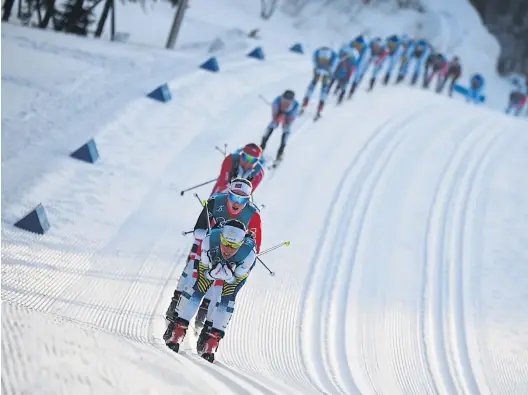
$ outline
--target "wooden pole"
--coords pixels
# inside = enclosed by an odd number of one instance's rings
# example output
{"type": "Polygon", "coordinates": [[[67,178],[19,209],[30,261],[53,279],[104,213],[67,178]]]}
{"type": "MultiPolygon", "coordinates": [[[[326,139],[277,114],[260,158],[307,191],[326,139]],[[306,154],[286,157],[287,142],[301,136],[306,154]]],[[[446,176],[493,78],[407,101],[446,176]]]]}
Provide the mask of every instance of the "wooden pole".
{"type": "Polygon", "coordinates": [[[187,7],[188,0],[180,0],[178,8],[176,11],[174,19],[167,40],[166,45],[166,49],[173,49],[175,45],[178,34],[181,27],[181,23],[182,23],[185,11],[187,7]]]}

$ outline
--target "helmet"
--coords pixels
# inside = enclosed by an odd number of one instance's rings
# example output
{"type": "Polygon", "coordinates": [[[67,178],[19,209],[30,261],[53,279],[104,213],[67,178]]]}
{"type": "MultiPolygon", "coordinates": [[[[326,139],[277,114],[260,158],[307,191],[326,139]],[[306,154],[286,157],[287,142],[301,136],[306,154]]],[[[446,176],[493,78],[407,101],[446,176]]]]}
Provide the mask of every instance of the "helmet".
{"type": "Polygon", "coordinates": [[[387,39],[388,43],[397,44],[398,44],[400,40],[399,39],[397,35],[392,35],[387,39]]]}
{"type": "Polygon", "coordinates": [[[235,219],[230,219],[225,222],[220,235],[221,243],[226,246],[233,248],[239,248],[244,243],[246,234],[246,228],[244,224],[240,221],[235,219]]]}
{"type": "Polygon", "coordinates": [[[283,94],[282,93],[282,98],[286,100],[290,101],[294,100],[295,96],[295,95],[294,91],[290,90],[285,90],[283,94]]]}
{"type": "Polygon", "coordinates": [[[254,143],[248,143],[243,149],[243,153],[244,153],[252,157],[260,158],[260,155],[261,157],[263,151],[261,147],[258,145],[254,143]]]}

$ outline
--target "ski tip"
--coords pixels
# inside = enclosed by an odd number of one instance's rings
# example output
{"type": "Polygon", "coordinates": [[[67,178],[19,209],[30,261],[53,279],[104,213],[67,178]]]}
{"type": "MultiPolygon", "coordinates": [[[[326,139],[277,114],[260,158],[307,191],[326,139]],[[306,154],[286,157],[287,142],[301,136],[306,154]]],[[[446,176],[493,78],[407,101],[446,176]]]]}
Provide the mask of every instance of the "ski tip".
{"type": "Polygon", "coordinates": [[[290,241],[287,241],[283,244],[285,244],[285,246],[290,246],[290,241]]]}

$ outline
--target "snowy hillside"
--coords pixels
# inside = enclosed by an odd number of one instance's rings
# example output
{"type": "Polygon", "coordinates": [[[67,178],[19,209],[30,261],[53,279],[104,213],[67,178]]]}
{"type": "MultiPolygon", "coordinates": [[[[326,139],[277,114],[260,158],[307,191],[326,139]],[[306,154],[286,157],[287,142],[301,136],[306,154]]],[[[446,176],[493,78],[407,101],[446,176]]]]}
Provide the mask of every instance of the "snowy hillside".
{"type": "MultiPolygon", "coordinates": [[[[213,365],[193,355],[190,335],[180,356],[167,349],[162,339],[165,312],[192,241],[180,233],[192,227],[201,208],[192,196],[180,196],[180,190],[216,176],[223,156],[214,149],[227,143],[230,150],[259,139],[269,119],[269,108],[259,96],[270,99],[287,88],[303,93],[312,70],[308,57],[290,53],[287,48],[304,37],[306,27],[285,25],[290,18],[282,14],[270,22],[277,30],[262,28],[265,62],[244,57],[252,41],[240,40],[219,56],[221,73],[215,74],[196,69],[208,54],[188,25],[182,51],[168,52],[145,46],[87,40],[2,24],[2,393],[13,394],[155,394],[180,393],[253,394],[520,395],[528,393],[528,237],[527,122],[406,86],[390,86],[368,93],[363,90],[337,109],[331,97],[322,119],[314,124],[309,116],[297,120],[281,167],[268,175],[254,197],[263,209],[263,247],[291,239],[291,247],[276,250],[262,258],[278,274],[271,278],[261,265],[252,272],[213,365]],[[45,207],[52,227],[44,237],[21,231],[11,224],[40,202],[45,207]],[[91,136],[96,140],[101,157],[94,165],[75,161],[67,155],[91,136]],[[144,94],[167,80],[174,98],[165,105],[146,98],[144,94]]],[[[227,16],[238,17],[244,29],[254,26],[238,0],[217,29],[228,30],[235,24],[227,16]]],[[[474,46],[444,24],[443,40],[448,32],[468,50],[474,46]]],[[[505,94],[498,78],[491,91],[495,98],[505,94]]],[[[280,135],[274,135],[266,153],[275,154],[280,135]]],[[[415,23],[410,17],[395,19],[394,26],[415,23]]],[[[317,46],[317,36],[306,34],[306,46],[317,46]]],[[[377,23],[372,34],[382,34],[388,25],[377,23]]],[[[197,191],[203,199],[211,190],[206,186],[197,191]]],[[[328,32],[327,41],[337,40],[338,32],[328,32]]],[[[383,21],[381,11],[371,16],[383,21]]]]}

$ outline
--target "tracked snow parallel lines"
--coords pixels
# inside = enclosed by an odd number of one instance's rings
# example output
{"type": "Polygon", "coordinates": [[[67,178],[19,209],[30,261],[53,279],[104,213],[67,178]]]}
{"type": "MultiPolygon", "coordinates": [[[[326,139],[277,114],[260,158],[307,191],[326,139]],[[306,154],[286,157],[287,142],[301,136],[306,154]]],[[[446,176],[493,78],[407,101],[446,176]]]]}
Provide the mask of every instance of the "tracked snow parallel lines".
{"type": "Polygon", "coordinates": [[[465,229],[465,221],[466,201],[478,167],[497,138],[497,131],[485,123],[482,127],[467,128],[469,131],[449,161],[443,173],[431,209],[424,261],[429,274],[426,280],[427,292],[424,296],[428,302],[426,306],[426,329],[434,354],[429,355],[435,363],[435,375],[439,388],[439,393],[479,394],[479,390],[471,370],[465,336],[465,332],[462,282],[463,278],[462,268],[465,264],[461,261],[464,241],[460,232],[465,229]]]}
{"type": "MultiPolygon", "coordinates": [[[[378,171],[383,171],[384,153],[389,158],[403,136],[399,130],[416,115],[414,113],[382,126],[359,152],[345,171],[345,177],[339,184],[330,207],[346,207],[346,212],[333,215],[332,210],[327,216],[328,223],[323,226],[324,233],[323,248],[319,246],[311,264],[316,273],[312,278],[313,283],[307,282],[308,289],[302,293],[306,295],[305,304],[311,308],[304,311],[301,320],[302,328],[310,331],[310,337],[303,341],[303,350],[315,347],[311,356],[305,355],[304,360],[308,365],[308,360],[315,362],[319,357],[318,352],[327,350],[326,344],[329,343],[330,354],[323,353],[322,365],[316,374],[325,371],[327,376],[320,377],[318,388],[323,391],[341,393],[359,393],[359,389],[352,375],[350,363],[347,356],[347,350],[352,349],[345,336],[344,325],[346,306],[347,283],[343,280],[352,276],[353,260],[347,266],[341,258],[343,244],[351,243],[355,245],[354,239],[361,231],[361,217],[365,209],[364,205],[369,198],[361,199],[357,195],[368,185],[372,174],[375,181],[377,174],[375,168],[378,163],[382,164],[378,171]],[[347,228],[353,225],[358,214],[360,218],[356,236],[349,237],[354,231],[346,233],[347,228]],[[335,234],[333,238],[326,242],[330,229],[334,229],[335,234]],[[318,294],[322,289],[331,290],[323,294],[323,300],[318,294]],[[336,328],[337,332],[330,332],[328,328],[336,328]],[[339,273],[341,268],[345,269],[345,273],[339,273]],[[343,347],[343,339],[348,346],[343,347]],[[322,314],[320,318],[313,314],[322,314]],[[342,238],[347,235],[347,242],[342,238]],[[325,315],[328,320],[325,326],[325,315]],[[339,290],[341,294],[334,295],[339,290]],[[335,308],[336,302],[340,307],[335,308]]],[[[416,114],[428,114],[426,105],[416,110],[416,114]]],[[[395,116],[401,110],[397,107],[394,112],[395,116]]]]}

